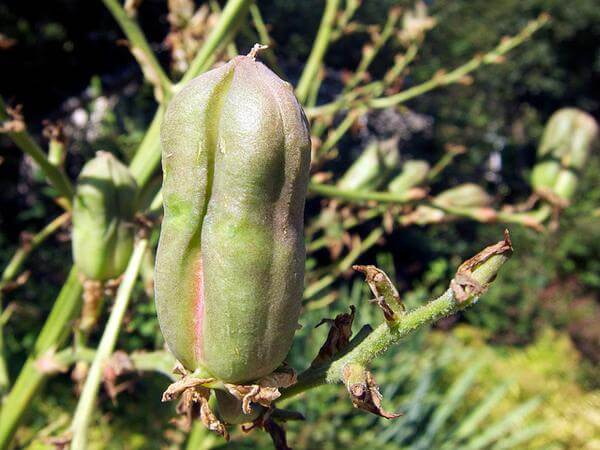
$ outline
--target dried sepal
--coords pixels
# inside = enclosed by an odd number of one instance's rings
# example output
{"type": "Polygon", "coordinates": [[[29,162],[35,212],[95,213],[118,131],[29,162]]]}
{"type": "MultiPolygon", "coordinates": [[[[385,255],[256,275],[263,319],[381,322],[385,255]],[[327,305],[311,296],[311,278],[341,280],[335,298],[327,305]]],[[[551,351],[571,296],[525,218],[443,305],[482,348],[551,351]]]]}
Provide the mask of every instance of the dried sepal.
{"type": "Polygon", "coordinates": [[[387,419],[393,419],[401,416],[403,413],[393,413],[385,411],[381,405],[382,397],[377,384],[372,374],[362,366],[357,364],[349,363],[344,367],[343,374],[343,379],[352,401],[354,407],[358,408],[387,419]]]}
{"type": "Polygon", "coordinates": [[[317,366],[329,360],[334,356],[345,348],[349,343],[352,332],[352,326],[355,315],[355,307],[350,304],[350,313],[346,313],[338,314],[335,319],[323,319],[315,326],[318,327],[325,323],[330,323],[330,328],[325,343],[323,344],[314,360],[311,362],[311,367],[317,366]]]}
{"type": "Polygon", "coordinates": [[[364,274],[366,281],[375,297],[374,301],[383,311],[385,319],[388,323],[396,323],[404,312],[405,308],[400,298],[398,291],[386,273],[375,266],[371,265],[354,265],[353,269],[364,274]]]}
{"type": "Polygon", "coordinates": [[[220,421],[211,409],[209,404],[210,390],[206,387],[197,386],[184,390],[176,409],[177,413],[181,415],[181,419],[177,421],[177,424],[186,431],[190,429],[192,423],[195,419],[199,419],[207,429],[223,437],[224,439],[229,440],[229,434],[224,423],[220,421]]]}
{"type": "Polygon", "coordinates": [[[14,107],[6,106],[6,112],[10,119],[0,123],[0,133],[19,133],[25,131],[26,127],[23,116],[22,111],[22,105],[17,105],[14,107]]]}
{"type": "Polygon", "coordinates": [[[185,375],[179,380],[175,382],[170,384],[164,392],[162,396],[162,402],[170,401],[177,398],[187,391],[202,387],[215,381],[215,378],[198,378],[192,375],[185,375]]]}
{"type": "Polygon", "coordinates": [[[49,375],[59,373],[64,373],[68,370],[68,366],[60,361],[56,357],[56,352],[54,348],[50,348],[38,358],[35,361],[34,365],[38,372],[49,375]]]}
{"type": "Polygon", "coordinates": [[[81,316],[79,323],[79,329],[85,333],[89,333],[93,328],[97,322],[101,309],[103,297],[103,283],[97,280],[85,279],[85,277],[81,276],[83,288],[83,302],[81,316]]]}
{"type": "Polygon", "coordinates": [[[297,374],[292,370],[289,371],[275,372],[258,380],[256,384],[246,385],[238,385],[226,383],[224,386],[229,393],[242,402],[242,413],[251,415],[252,411],[251,403],[255,403],[263,406],[269,408],[274,401],[281,396],[279,388],[286,388],[291,386],[297,382],[297,374]]]}
{"type": "Polygon", "coordinates": [[[287,444],[285,429],[279,424],[271,418],[264,421],[263,426],[264,430],[268,432],[272,440],[274,446],[276,450],[293,450],[287,444]]]}
{"type": "Polygon", "coordinates": [[[107,362],[103,370],[103,381],[106,392],[114,403],[118,394],[131,385],[128,382],[117,384],[118,378],[128,373],[135,371],[135,366],[128,354],[122,351],[115,351],[107,362]]]}
{"type": "Polygon", "coordinates": [[[275,449],[278,450],[292,450],[287,444],[285,429],[275,420],[276,418],[280,421],[295,420],[304,420],[304,417],[298,413],[280,410],[271,407],[263,414],[250,424],[241,426],[242,431],[246,433],[258,428],[265,430],[271,437],[275,449]],[[282,412],[287,414],[281,414],[282,412]]]}
{"type": "Polygon", "coordinates": [[[487,247],[471,258],[461,264],[453,280],[451,280],[450,286],[456,299],[461,303],[473,296],[480,296],[487,288],[488,284],[482,284],[472,276],[474,270],[487,260],[493,256],[502,254],[512,252],[512,244],[508,230],[504,230],[504,240],[487,247]]]}

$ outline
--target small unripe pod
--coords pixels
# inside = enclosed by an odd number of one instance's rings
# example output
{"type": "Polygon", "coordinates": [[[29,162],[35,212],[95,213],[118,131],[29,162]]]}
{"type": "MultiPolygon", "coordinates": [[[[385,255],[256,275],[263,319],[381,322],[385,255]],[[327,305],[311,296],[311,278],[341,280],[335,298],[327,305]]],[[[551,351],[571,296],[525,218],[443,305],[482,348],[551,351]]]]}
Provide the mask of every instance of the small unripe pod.
{"type": "Polygon", "coordinates": [[[467,208],[472,208],[489,206],[492,202],[491,197],[478,185],[471,183],[466,183],[444,191],[436,196],[433,200],[433,204],[442,207],[467,208]]]}
{"type": "Polygon", "coordinates": [[[372,141],[338,181],[337,186],[342,189],[353,190],[375,190],[382,186],[388,178],[391,172],[399,164],[399,153],[397,147],[397,140],[393,139],[386,141],[372,141]]]}
{"type": "Polygon", "coordinates": [[[78,178],[73,206],[72,252],[75,264],[80,272],[88,279],[102,281],[118,277],[124,272],[133,249],[134,235],[133,221],[135,210],[136,183],[128,168],[108,152],[97,152],[96,157],[85,164],[78,178]]]}
{"type": "Polygon", "coordinates": [[[305,253],[303,233],[303,215],[310,163],[310,135],[304,114],[292,91],[292,87],[251,56],[239,56],[222,66],[193,79],[170,102],[162,126],[164,215],[155,268],[155,296],[160,327],[170,349],[187,370],[202,368],[218,379],[231,383],[251,381],[270,373],[282,363],[288,352],[298,324],[303,288],[305,253]]]}
{"type": "Polygon", "coordinates": [[[217,401],[218,409],[217,411],[222,421],[228,424],[235,424],[250,423],[257,419],[264,411],[265,408],[257,404],[252,404],[252,410],[250,414],[245,414],[242,410],[242,402],[229,393],[223,390],[215,389],[214,391],[217,401]]]}
{"type": "Polygon", "coordinates": [[[426,179],[430,169],[430,165],[425,160],[409,160],[403,163],[401,173],[398,175],[389,183],[388,188],[389,191],[399,193],[407,191],[422,184],[426,179]]]}
{"type": "Polygon", "coordinates": [[[538,163],[534,166],[531,177],[532,186],[537,192],[550,191],[564,200],[569,200],[573,195],[576,189],[578,178],[578,172],[583,169],[590,153],[592,146],[598,137],[598,125],[591,115],[575,108],[563,108],[553,114],[546,125],[537,153],[538,163]]]}

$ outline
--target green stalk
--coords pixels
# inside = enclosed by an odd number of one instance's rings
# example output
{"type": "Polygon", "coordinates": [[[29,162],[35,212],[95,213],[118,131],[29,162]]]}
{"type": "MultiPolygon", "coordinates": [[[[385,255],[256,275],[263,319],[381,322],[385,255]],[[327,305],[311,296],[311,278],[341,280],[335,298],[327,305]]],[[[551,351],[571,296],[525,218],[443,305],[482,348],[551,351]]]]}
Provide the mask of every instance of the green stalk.
{"type": "Polygon", "coordinates": [[[251,0],[229,0],[224,9],[216,26],[196,56],[190,64],[189,69],[183,77],[179,85],[183,85],[201,73],[207,70],[212,56],[217,49],[231,41],[236,30],[239,26],[243,17],[246,13],[249,7],[254,2],[251,0]]]}
{"type": "Polygon", "coordinates": [[[261,53],[271,69],[281,78],[286,79],[285,75],[281,68],[277,65],[277,59],[272,48],[274,42],[269,33],[267,27],[263,19],[259,8],[256,4],[252,4],[249,9],[251,17],[257,32],[259,41],[257,42],[270,47],[261,52],[261,53]]]}
{"type": "Polygon", "coordinates": [[[37,339],[34,347],[22,369],[11,391],[5,399],[0,412],[0,449],[7,448],[22,417],[47,376],[38,371],[35,365],[35,360],[49,351],[54,351],[62,345],[71,331],[69,322],[74,319],[79,310],[82,287],[79,281],[77,270],[73,267],[54,305],[52,310],[37,339]]]}
{"type": "MultiPolygon", "coordinates": [[[[73,194],[73,189],[70,181],[64,172],[59,168],[51,163],[44,152],[26,130],[16,132],[8,132],[6,133],[11,139],[21,150],[32,158],[36,162],[47,178],[52,186],[58,191],[59,195],[63,197],[68,209],[71,207],[71,201],[73,194]]],[[[6,106],[3,99],[0,96],[0,121],[11,119],[6,111],[6,106]]]]}
{"type": "Polygon", "coordinates": [[[309,94],[312,82],[317,78],[317,73],[322,63],[325,54],[331,42],[331,34],[335,22],[340,0],[327,0],[326,5],[315,41],[308,59],[296,88],[296,96],[301,104],[305,104],[309,94]]]}
{"type": "MultiPolygon", "coordinates": [[[[39,232],[25,245],[19,248],[15,253],[4,270],[0,279],[0,315],[2,314],[3,306],[3,288],[17,276],[26,260],[29,255],[50,236],[69,220],[71,213],[64,213],[49,223],[39,232]]],[[[9,377],[4,355],[3,334],[3,323],[0,319],[0,395],[4,393],[9,386],[9,377]]]]}
{"type": "MultiPolygon", "coordinates": [[[[190,65],[189,69],[174,89],[178,88],[201,73],[208,69],[214,58],[214,52],[220,47],[231,41],[240,22],[252,2],[251,0],[229,0],[222,12],[219,22],[190,65]]],[[[166,109],[162,104],[157,110],[153,119],[143,139],[130,164],[130,169],[140,188],[144,187],[153,174],[160,162],[161,155],[160,136],[160,126],[166,109]]]]}
{"type": "Polygon", "coordinates": [[[396,9],[389,12],[388,18],[381,32],[377,38],[373,43],[371,52],[364,53],[354,74],[344,89],[344,93],[350,91],[359,85],[371,64],[381,49],[387,42],[394,32],[397,23],[400,17],[400,12],[396,9]]]}
{"type": "Polygon", "coordinates": [[[171,81],[164,71],[147,41],[145,36],[135,19],[129,16],[121,5],[118,0],[103,0],[104,4],[119,24],[121,28],[128,40],[134,56],[143,69],[147,79],[152,84],[158,83],[158,84],[163,93],[163,98],[167,99],[170,95],[172,89],[172,85],[171,81]],[[144,57],[140,57],[134,49],[139,49],[144,57]],[[149,77],[146,71],[150,71],[153,74],[149,77]]]}
{"type": "Polygon", "coordinates": [[[510,38],[503,39],[494,49],[483,55],[476,56],[464,64],[447,73],[441,75],[437,75],[425,82],[391,96],[373,99],[367,104],[375,109],[386,108],[403,103],[410,99],[423,94],[436,88],[458,82],[465,76],[484,65],[493,64],[497,63],[502,56],[531,37],[532,35],[549,21],[549,16],[546,14],[541,14],[536,20],[532,21],[516,35],[510,38]]]}
{"type": "Polygon", "coordinates": [[[194,421],[188,439],[186,446],[186,450],[209,450],[216,447],[217,445],[221,444],[219,437],[214,433],[210,431],[199,421],[194,421]]]}
{"type": "MultiPolygon", "coordinates": [[[[472,305],[478,301],[478,296],[472,296],[464,301],[458,302],[452,289],[448,289],[444,294],[427,304],[406,313],[394,324],[383,323],[357,344],[354,339],[351,343],[351,349],[335,358],[326,364],[308,369],[299,375],[298,383],[289,388],[284,390],[280,399],[287,399],[310,389],[326,383],[336,383],[343,380],[343,368],[349,364],[356,364],[362,366],[368,366],[372,360],[386,352],[391,346],[396,344],[402,339],[420,328],[472,305]]],[[[510,259],[511,251],[505,253],[493,255],[479,265],[473,272],[471,276],[482,285],[493,282],[501,267],[510,259]]]]}
{"type": "Polygon", "coordinates": [[[148,243],[147,239],[142,239],[137,242],[118,290],[112,310],[88,374],[77,406],[74,415],[71,427],[73,434],[71,445],[71,450],[85,450],[87,446],[87,432],[102,377],[104,365],[113,352],[121,326],[122,321],[128,306],[131,296],[148,243]]]}
{"type": "Polygon", "coordinates": [[[335,186],[311,182],[309,185],[309,192],[327,197],[337,198],[349,201],[375,201],[385,203],[399,203],[397,204],[408,203],[417,200],[408,192],[400,193],[368,191],[349,190],[341,189],[335,186]]]}
{"type": "Polygon", "coordinates": [[[357,246],[350,251],[347,256],[338,263],[334,268],[329,271],[330,273],[313,283],[307,286],[304,293],[303,298],[308,301],[318,293],[335,282],[336,279],[344,272],[350,268],[360,255],[364,253],[375,244],[383,235],[383,228],[376,228],[357,246]]]}
{"type": "Polygon", "coordinates": [[[160,134],[160,127],[165,110],[163,105],[159,106],[151,123],[142,141],[129,165],[130,170],[141,190],[151,178],[160,162],[161,155],[160,134]]]}

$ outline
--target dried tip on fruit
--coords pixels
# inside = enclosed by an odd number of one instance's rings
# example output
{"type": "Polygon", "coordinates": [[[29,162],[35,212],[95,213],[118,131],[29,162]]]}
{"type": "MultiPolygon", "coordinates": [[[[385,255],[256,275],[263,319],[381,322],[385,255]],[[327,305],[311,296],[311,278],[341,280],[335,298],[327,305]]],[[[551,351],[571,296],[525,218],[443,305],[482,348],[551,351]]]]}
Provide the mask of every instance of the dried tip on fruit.
{"type": "Polygon", "coordinates": [[[256,43],[247,55],[249,57],[253,59],[255,59],[259,51],[264,50],[268,48],[268,45],[264,45],[262,44],[256,43]]]}
{"type": "Polygon", "coordinates": [[[512,255],[513,249],[509,231],[505,228],[503,240],[493,245],[487,247],[471,258],[461,264],[454,278],[450,283],[450,287],[459,303],[462,303],[477,297],[484,293],[487,288],[489,283],[494,280],[501,267],[508,259],[512,255]]]}
{"type": "Polygon", "coordinates": [[[399,293],[391,280],[385,272],[375,266],[371,265],[364,266],[360,265],[355,265],[351,268],[364,274],[366,281],[375,297],[374,301],[383,311],[385,319],[390,324],[395,324],[404,312],[405,308],[401,301],[399,293]]]}

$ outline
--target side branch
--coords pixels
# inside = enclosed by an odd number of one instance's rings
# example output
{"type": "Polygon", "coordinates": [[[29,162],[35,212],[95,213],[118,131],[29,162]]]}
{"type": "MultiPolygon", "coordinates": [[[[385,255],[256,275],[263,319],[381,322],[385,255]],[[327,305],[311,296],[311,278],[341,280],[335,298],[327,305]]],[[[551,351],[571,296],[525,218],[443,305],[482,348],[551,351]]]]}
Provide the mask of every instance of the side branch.
{"type": "Polygon", "coordinates": [[[129,15],[121,5],[118,0],[103,0],[103,2],[118,23],[129,42],[131,51],[133,55],[140,65],[147,81],[159,88],[162,93],[156,96],[158,101],[162,101],[170,96],[172,88],[172,84],[149,45],[143,32],[140,28],[136,20],[129,15]]]}
{"type": "MultiPolygon", "coordinates": [[[[58,192],[60,196],[64,197],[64,201],[68,209],[70,209],[73,193],[71,182],[63,171],[49,161],[45,153],[26,130],[23,125],[23,130],[6,131],[6,133],[17,146],[37,163],[51,184],[58,192]]],[[[10,119],[3,99],[0,97],[0,121],[5,121],[10,119]]]]}
{"type": "Polygon", "coordinates": [[[532,21],[515,36],[502,39],[496,47],[486,54],[476,56],[466,63],[449,72],[436,75],[432,78],[425,82],[391,96],[378,98],[372,100],[367,104],[374,108],[385,108],[397,105],[405,102],[410,99],[421,95],[438,87],[447,85],[458,82],[467,75],[484,65],[493,64],[502,61],[502,57],[511,50],[521,44],[528,39],[551,19],[548,14],[542,14],[537,19],[532,21]]]}
{"type": "Polygon", "coordinates": [[[501,268],[508,260],[512,254],[512,246],[507,232],[504,240],[487,248],[461,265],[449,289],[438,298],[421,307],[415,309],[402,315],[395,324],[383,323],[366,337],[358,342],[356,338],[350,342],[350,350],[323,365],[308,369],[299,375],[298,383],[283,391],[281,399],[288,398],[317,386],[327,383],[335,383],[343,381],[345,367],[352,364],[367,366],[377,357],[383,354],[392,346],[408,335],[420,328],[468,307],[476,303],[484,288],[493,281],[501,268]],[[455,286],[462,283],[466,276],[470,281],[470,286],[479,286],[469,290],[460,292],[455,286]]]}
{"type": "Polygon", "coordinates": [[[324,56],[331,41],[331,35],[336,18],[340,1],[338,0],[327,0],[325,9],[313,47],[299,81],[296,90],[296,95],[300,103],[304,104],[307,100],[312,82],[316,78],[318,70],[322,63],[324,56]]]}

